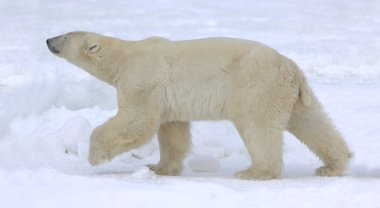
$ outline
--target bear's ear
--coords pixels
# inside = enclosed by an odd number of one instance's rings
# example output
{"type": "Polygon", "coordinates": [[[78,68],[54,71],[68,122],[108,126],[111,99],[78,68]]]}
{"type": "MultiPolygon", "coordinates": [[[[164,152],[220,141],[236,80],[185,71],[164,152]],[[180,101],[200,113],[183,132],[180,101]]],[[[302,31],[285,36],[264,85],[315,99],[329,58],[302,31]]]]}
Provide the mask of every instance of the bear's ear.
{"type": "Polygon", "coordinates": [[[100,45],[97,43],[91,43],[93,44],[89,44],[87,47],[88,52],[93,53],[95,53],[99,51],[100,49],[100,45]]]}

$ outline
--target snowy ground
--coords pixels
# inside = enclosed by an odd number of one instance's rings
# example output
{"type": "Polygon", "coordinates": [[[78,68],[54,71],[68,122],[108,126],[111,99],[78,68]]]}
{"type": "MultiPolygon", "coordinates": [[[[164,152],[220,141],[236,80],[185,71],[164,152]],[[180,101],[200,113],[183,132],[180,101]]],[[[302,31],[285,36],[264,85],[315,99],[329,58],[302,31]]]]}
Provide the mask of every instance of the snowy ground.
{"type": "Polygon", "coordinates": [[[339,1],[335,0],[276,1],[270,0],[257,2],[248,0],[225,1],[213,0],[207,1],[163,0],[141,1],[59,1],[37,0],[21,1],[1,0],[0,5],[0,195],[1,207],[13,208],[24,207],[52,208],[89,207],[257,207],[380,207],[380,116],[380,2],[375,0],[358,1],[354,0],[339,1]],[[135,41],[155,34],[174,39],[186,39],[210,36],[228,36],[258,40],[271,46],[295,60],[305,72],[313,88],[338,128],[346,139],[355,156],[345,177],[335,178],[321,178],[313,176],[314,169],[322,164],[290,134],[285,134],[283,179],[263,182],[233,180],[233,173],[249,165],[248,155],[233,126],[225,121],[215,123],[199,122],[193,124],[193,150],[186,162],[186,168],[182,177],[159,177],[148,171],[143,165],[157,162],[159,158],[157,140],[139,149],[126,153],[99,167],[91,167],[86,160],[88,152],[88,137],[92,129],[106,120],[116,112],[115,90],[49,53],[45,44],[45,39],[74,30],[92,31],[135,41]],[[193,171],[188,164],[198,160],[205,162],[215,170],[208,172],[193,171]]]}

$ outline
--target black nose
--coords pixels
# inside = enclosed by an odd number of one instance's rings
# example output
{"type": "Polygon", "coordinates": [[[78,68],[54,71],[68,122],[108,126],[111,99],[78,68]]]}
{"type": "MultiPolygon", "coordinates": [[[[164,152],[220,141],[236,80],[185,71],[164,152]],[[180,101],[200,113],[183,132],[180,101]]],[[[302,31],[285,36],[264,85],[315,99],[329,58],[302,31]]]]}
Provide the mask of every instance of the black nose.
{"type": "Polygon", "coordinates": [[[59,54],[60,53],[54,46],[50,45],[51,39],[47,39],[46,42],[48,47],[51,52],[55,54],[59,54]]]}

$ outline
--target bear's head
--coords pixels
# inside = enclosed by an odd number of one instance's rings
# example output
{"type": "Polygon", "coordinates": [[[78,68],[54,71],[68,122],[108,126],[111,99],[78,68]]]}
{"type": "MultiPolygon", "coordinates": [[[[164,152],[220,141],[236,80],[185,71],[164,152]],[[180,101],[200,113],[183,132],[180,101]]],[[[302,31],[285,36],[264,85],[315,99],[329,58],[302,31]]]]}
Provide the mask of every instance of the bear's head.
{"type": "Polygon", "coordinates": [[[110,48],[114,46],[115,39],[94,33],[86,32],[71,32],[53,38],[47,39],[47,45],[50,51],[57,56],[65,59],[71,63],[83,69],[99,79],[114,85],[114,79],[116,79],[115,69],[112,67],[117,57],[111,52],[116,48],[110,48]]]}
{"type": "Polygon", "coordinates": [[[101,48],[100,44],[102,36],[94,33],[84,32],[72,32],[51,38],[46,40],[48,48],[51,52],[59,57],[63,58],[76,65],[88,65],[93,64],[98,61],[99,56],[94,55],[99,52],[101,48]]]}

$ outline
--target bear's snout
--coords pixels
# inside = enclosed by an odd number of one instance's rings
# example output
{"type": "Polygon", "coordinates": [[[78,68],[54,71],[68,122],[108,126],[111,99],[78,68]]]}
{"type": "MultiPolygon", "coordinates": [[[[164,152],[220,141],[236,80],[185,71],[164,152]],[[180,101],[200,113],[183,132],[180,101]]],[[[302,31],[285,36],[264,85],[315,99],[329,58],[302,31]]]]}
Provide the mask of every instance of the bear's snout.
{"type": "Polygon", "coordinates": [[[59,36],[47,39],[46,42],[47,45],[50,51],[55,54],[59,54],[60,53],[63,46],[66,39],[66,36],[61,35],[63,36],[59,36]]]}

